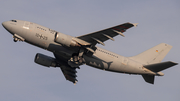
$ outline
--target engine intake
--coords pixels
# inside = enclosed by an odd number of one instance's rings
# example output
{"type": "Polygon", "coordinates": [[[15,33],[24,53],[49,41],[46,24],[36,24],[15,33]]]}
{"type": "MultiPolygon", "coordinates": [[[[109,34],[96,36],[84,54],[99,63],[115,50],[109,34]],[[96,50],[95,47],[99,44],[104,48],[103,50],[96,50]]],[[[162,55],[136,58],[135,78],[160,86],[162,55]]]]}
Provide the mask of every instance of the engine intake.
{"type": "Polygon", "coordinates": [[[74,47],[77,46],[81,46],[75,41],[71,39],[74,37],[64,34],[56,32],[58,33],[55,34],[55,39],[53,40],[57,43],[70,47],[70,46],[74,47]]]}
{"type": "Polygon", "coordinates": [[[57,65],[56,60],[53,58],[39,53],[37,53],[34,60],[35,63],[48,67],[52,66],[50,67],[56,67],[57,65]]]}

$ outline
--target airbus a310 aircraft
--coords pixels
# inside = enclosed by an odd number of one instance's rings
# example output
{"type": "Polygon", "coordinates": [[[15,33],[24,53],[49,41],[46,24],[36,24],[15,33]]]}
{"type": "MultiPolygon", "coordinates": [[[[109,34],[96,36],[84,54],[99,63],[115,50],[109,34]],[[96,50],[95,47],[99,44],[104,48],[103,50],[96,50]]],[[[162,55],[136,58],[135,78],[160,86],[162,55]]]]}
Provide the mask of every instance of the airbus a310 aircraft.
{"type": "Polygon", "coordinates": [[[132,27],[138,25],[131,23],[126,23],[106,29],[92,33],[76,37],[71,36],[64,34],[34,23],[26,21],[18,20],[11,20],[2,23],[3,27],[9,32],[13,35],[14,42],[20,41],[24,41],[28,43],[39,47],[47,50],[53,52],[55,58],[41,54],[42,53],[37,53],[34,59],[35,63],[48,67],[60,67],[66,79],[76,84],[77,80],[76,77],[77,77],[76,73],[77,73],[76,69],[80,66],[84,64],[100,69],[113,72],[132,74],[137,74],[142,75],[145,81],[149,83],[154,84],[154,80],[155,76],[162,76],[164,75],[161,71],[178,64],[170,61],[165,62],[161,62],[162,60],[170,50],[173,46],[163,43],[162,43],[138,55],[131,57],[125,57],[106,50],[96,46],[98,44],[105,45],[104,42],[110,39],[114,41],[113,37],[119,35],[124,36],[123,32],[132,27]]]}

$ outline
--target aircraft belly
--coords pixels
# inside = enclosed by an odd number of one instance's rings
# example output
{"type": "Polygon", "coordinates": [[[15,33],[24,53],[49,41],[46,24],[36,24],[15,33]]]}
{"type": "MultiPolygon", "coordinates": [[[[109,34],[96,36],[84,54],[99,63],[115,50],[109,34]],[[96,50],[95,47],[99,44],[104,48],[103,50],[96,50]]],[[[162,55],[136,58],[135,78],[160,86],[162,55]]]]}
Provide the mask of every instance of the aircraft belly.
{"type": "Polygon", "coordinates": [[[103,50],[103,49],[98,47],[98,51],[95,52],[91,58],[90,56],[87,60],[86,58],[86,62],[87,64],[96,68],[104,69],[108,71],[123,73],[134,73],[132,74],[139,72],[139,68],[136,68],[136,63],[135,65],[131,64],[135,62],[130,62],[132,61],[127,58],[116,54],[108,51],[103,50]]]}
{"type": "Polygon", "coordinates": [[[100,54],[96,53],[98,54],[94,54],[92,57],[88,57],[84,56],[86,63],[86,64],[96,68],[103,69],[109,71],[123,73],[136,74],[140,73],[144,73],[143,69],[142,71],[142,66],[141,64],[131,60],[125,57],[119,55],[118,58],[114,58],[104,55],[100,54]]]}
{"type": "Polygon", "coordinates": [[[126,64],[121,63],[123,64],[122,69],[123,67],[124,71],[135,74],[143,73],[144,71],[142,69],[143,66],[141,66],[143,65],[135,61],[128,59],[128,63],[126,64]]]}
{"type": "Polygon", "coordinates": [[[108,67],[108,63],[104,61],[103,61],[100,59],[94,57],[90,57],[85,55],[83,56],[86,64],[87,65],[97,68],[102,69],[107,69],[108,67]]]}

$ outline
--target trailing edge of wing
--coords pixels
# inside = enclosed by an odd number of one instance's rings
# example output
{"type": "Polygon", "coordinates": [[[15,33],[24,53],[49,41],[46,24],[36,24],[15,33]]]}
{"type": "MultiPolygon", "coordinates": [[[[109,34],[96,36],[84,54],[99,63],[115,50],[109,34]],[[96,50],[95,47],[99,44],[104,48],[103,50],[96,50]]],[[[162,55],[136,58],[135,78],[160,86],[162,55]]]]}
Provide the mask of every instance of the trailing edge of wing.
{"type": "Polygon", "coordinates": [[[74,83],[75,84],[76,84],[78,80],[75,78],[77,77],[76,72],[77,74],[76,68],[73,68],[67,65],[61,65],[60,67],[66,79],[67,80],[68,80],[74,83]]]}
{"type": "Polygon", "coordinates": [[[106,45],[101,41],[95,38],[91,37],[93,39],[104,46],[106,45]]]}
{"type": "Polygon", "coordinates": [[[102,34],[105,36],[113,41],[115,40],[111,37],[105,34],[102,34]]]}
{"type": "Polygon", "coordinates": [[[116,30],[112,30],[115,32],[124,37],[125,37],[124,34],[123,34],[120,32],[116,30]]]}
{"type": "Polygon", "coordinates": [[[120,25],[119,25],[109,28],[103,30],[88,34],[76,37],[78,39],[77,41],[82,44],[85,42],[85,43],[89,45],[89,44],[93,45],[91,44],[96,45],[98,43],[102,44],[103,45],[104,45],[103,41],[104,42],[110,39],[113,40],[114,40],[113,38],[118,35],[124,36],[123,32],[124,32],[128,29],[134,26],[136,27],[137,25],[137,23],[125,23],[120,25]],[[82,40],[84,41],[81,41],[82,40]]]}
{"type": "Polygon", "coordinates": [[[94,50],[88,47],[85,47],[85,48],[93,53],[96,52],[94,50]]]}

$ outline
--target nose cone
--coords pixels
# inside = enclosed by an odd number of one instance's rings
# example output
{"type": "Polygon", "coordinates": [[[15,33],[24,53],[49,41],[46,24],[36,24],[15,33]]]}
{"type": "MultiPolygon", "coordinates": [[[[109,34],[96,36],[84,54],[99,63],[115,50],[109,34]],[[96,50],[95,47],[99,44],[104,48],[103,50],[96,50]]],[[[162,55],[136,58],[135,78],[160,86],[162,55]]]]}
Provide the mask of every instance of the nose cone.
{"type": "Polygon", "coordinates": [[[9,21],[5,21],[7,22],[3,22],[2,25],[8,32],[12,33],[12,27],[9,21]]]}
{"type": "Polygon", "coordinates": [[[14,35],[14,31],[12,29],[12,24],[10,24],[10,21],[5,21],[7,22],[3,22],[2,25],[8,32],[14,35]]]}
{"type": "Polygon", "coordinates": [[[3,22],[2,25],[5,29],[5,26],[7,26],[6,22],[3,22]]]}
{"type": "Polygon", "coordinates": [[[10,27],[8,21],[4,22],[3,21],[2,25],[7,31],[9,27],[10,27]]]}

